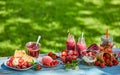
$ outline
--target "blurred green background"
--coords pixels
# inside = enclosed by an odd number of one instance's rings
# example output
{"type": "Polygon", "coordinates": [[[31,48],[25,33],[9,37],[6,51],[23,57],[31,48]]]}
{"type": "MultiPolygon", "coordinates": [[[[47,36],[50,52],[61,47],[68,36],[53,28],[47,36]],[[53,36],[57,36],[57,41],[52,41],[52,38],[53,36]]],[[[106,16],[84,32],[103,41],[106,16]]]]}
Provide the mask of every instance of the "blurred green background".
{"type": "Polygon", "coordinates": [[[38,36],[39,35],[43,36],[42,37],[40,41],[41,45],[41,53],[46,53],[50,51],[57,52],[62,51],[60,50],[66,49],[65,43],[67,38],[67,31],[70,30],[71,34],[75,35],[76,42],[81,35],[81,32],[84,32],[87,45],[88,46],[93,43],[97,43],[99,46],[101,36],[105,34],[105,31],[107,27],[109,30],[109,34],[114,38],[114,42],[118,48],[119,46],[120,48],[120,0],[0,0],[0,56],[8,56],[13,55],[15,49],[22,49],[26,50],[25,45],[27,42],[32,41],[36,41],[38,36]]]}

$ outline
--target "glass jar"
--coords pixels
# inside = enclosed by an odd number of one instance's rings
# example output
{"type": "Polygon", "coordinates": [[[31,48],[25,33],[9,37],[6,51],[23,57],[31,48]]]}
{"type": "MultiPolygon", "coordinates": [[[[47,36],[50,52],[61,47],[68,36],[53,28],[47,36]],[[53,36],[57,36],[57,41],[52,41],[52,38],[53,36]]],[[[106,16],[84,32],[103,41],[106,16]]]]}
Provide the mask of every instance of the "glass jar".
{"type": "Polygon", "coordinates": [[[103,35],[101,39],[100,50],[100,52],[111,53],[112,53],[112,49],[114,45],[113,42],[113,38],[110,36],[109,35],[107,39],[105,35],[103,35]]]}

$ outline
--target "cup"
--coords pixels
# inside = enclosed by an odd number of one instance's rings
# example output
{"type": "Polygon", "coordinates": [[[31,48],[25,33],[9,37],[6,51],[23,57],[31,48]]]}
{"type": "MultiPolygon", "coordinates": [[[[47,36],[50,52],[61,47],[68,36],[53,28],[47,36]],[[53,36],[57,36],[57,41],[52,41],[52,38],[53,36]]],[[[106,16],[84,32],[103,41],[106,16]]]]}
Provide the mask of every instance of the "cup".
{"type": "Polygon", "coordinates": [[[28,42],[26,45],[26,47],[28,51],[28,55],[30,55],[30,56],[38,58],[40,50],[40,44],[38,44],[35,42],[28,42]]]}

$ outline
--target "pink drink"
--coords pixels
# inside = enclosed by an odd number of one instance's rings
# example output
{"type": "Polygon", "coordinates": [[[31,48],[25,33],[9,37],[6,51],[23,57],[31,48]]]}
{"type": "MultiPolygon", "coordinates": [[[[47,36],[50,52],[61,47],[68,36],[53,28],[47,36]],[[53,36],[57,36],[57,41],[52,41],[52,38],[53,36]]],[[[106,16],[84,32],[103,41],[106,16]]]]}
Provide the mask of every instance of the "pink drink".
{"type": "Polygon", "coordinates": [[[32,56],[37,58],[39,55],[40,47],[38,43],[37,46],[35,42],[28,42],[26,45],[28,51],[28,55],[32,56]]]}
{"type": "Polygon", "coordinates": [[[75,40],[67,40],[66,43],[67,50],[75,50],[75,44],[76,46],[75,40]]]}
{"type": "Polygon", "coordinates": [[[74,36],[69,33],[68,34],[68,38],[66,42],[66,46],[67,50],[75,50],[76,44],[74,37],[74,36]]]}
{"type": "Polygon", "coordinates": [[[77,48],[80,59],[82,57],[81,53],[82,55],[82,52],[86,51],[86,44],[84,40],[84,39],[79,39],[77,44],[77,48]]]}

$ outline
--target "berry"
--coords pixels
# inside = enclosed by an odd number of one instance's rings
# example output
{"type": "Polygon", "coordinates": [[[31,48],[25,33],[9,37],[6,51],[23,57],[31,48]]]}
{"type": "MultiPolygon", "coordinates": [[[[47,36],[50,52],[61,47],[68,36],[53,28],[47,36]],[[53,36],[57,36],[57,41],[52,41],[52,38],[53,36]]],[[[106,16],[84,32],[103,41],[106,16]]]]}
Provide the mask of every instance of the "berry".
{"type": "Polygon", "coordinates": [[[112,65],[113,67],[113,63],[111,62],[107,65],[111,67],[112,65]]]}
{"type": "Polygon", "coordinates": [[[57,59],[59,57],[57,55],[51,52],[49,52],[48,55],[49,56],[53,58],[53,59],[57,59]]]}
{"type": "Polygon", "coordinates": [[[104,60],[107,65],[110,61],[109,59],[108,59],[106,59],[104,60]]]}
{"type": "Polygon", "coordinates": [[[48,56],[52,56],[52,54],[54,53],[50,52],[49,51],[48,56]]]}
{"type": "Polygon", "coordinates": [[[118,65],[119,64],[118,60],[114,59],[116,60],[113,60],[113,65],[118,65]]]}
{"type": "Polygon", "coordinates": [[[67,56],[68,55],[67,51],[62,51],[62,56],[67,56]]]}
{"type": "Polygon", "coordinates": [[[100,63],[100,67],[103,68],[105,67],[105,64],[104,63],[100,63]]]}
{"type": "Polygon", "coordinates": [[[94,64],[95,66],[99,66],[100,62],[98,61],[97,60],[94,64]]]}
{"type": "Polygon", "coordinates": [[[35,66],[35,70],[41,70],[43,68],[38,64],[35,66]]]}

